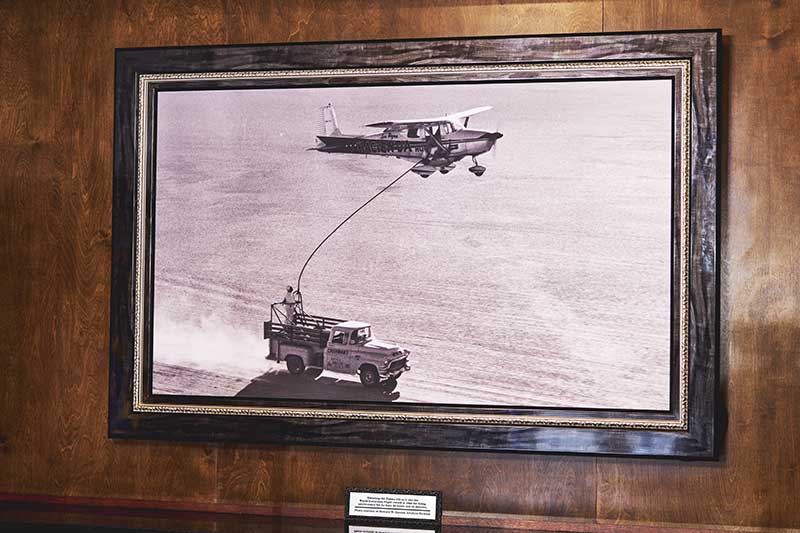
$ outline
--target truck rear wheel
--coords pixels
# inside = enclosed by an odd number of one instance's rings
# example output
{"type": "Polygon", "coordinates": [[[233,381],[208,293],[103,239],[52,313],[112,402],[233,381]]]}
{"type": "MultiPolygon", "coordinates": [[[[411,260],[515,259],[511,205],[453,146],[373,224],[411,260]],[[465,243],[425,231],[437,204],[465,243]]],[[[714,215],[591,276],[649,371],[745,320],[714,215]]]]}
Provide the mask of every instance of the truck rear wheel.
{"type": "Polygon", "coordinates": [[[286,362],[287,368],[290,373],[294,375],[298,375],[302,374],[305,370],[305,365],[302,359],[298,356],[291,355],[286,358],[286,362]]]}
{"type": "Polygon", "coordinates": [[[362,384],[366,387],[372,387],[378,385],[380,381],[380,377],[378,372],[376,368],[372,365],[363,365],[360,369],[360,380],[362,384]]]}

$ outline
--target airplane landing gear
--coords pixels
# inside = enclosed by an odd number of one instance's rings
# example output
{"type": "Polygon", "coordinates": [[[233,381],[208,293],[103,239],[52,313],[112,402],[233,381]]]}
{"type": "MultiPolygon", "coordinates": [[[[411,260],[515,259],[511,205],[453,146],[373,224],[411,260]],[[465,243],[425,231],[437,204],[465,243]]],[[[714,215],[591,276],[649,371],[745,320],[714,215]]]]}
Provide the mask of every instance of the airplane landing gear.
{"type": "Polygon", "coordinates": [[[444,166],[439,169],[441,174],[446,174],[455,168],[455,165],[453,164],[449,164],[451,165],[444,166]]]}
{"type": "Polygon", "coordinates": [[[473,156],[472,159],[474,166],[470,167],[469,171],[479,177],[483,175],[487,168],[481,165],[479,165],[475,156],[473,156]]]}
{"type": "Polygon", "coordinates": [[[436,168],[431,166],[425,165],[417,165],[410,170],[422,178],[427,178],[431,176],[435,171],[436,173],[436,168]]]}

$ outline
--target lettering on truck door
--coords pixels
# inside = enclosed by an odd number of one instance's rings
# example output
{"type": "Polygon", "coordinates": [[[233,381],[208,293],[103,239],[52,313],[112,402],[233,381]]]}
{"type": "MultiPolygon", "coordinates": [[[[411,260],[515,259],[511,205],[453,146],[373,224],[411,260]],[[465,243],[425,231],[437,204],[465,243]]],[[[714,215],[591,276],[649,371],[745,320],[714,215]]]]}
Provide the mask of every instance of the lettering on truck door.
{"type": "Polygon", "coordinates": [[[332,336],[330,345],[326,351],[325,369],[337,372],[349,372],[349,359],[350,355],[348,346],[349,336],[349,332],[340,331],[336,331],[332,336]]]}

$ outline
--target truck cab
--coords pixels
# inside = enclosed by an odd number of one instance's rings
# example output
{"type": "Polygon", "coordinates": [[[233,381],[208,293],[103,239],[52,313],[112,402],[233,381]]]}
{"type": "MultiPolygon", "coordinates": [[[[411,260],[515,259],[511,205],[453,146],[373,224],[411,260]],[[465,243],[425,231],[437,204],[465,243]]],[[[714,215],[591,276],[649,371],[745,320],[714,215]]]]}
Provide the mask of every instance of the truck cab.
{"type": "Polygon", "coordinates": [[[356,321],[346,321],[332,327],[330,335],[324,353],[324,369],[336,372],[359,375],[362,383],[366,386],[376,385],[380,382],[396,378],[405,371],[411,370],[407,363],[409,352],[398,345],[378,340],[373,338],[370,324],[356,321]]]}

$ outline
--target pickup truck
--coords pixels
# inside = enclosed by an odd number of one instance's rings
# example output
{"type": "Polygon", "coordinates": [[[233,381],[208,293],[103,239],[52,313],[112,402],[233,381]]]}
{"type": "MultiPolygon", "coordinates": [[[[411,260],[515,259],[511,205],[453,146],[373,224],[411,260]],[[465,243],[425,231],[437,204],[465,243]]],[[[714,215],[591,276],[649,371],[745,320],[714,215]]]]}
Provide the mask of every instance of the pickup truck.
{"type": "Polygon", "coordinates": [[[295,375],[303,374],[307,368],[318,368],[334,372],[359,376],[362,384],[367,387],[372,387],[385,383],[393,383],[402,373],[411,370],[408,361],[410,352],[395,344],[374,339],[370,323],[336,319],[302,313],[293,314],[291,322],[276,316],[275,309],[279,304],[273,304],[273,315],[270,321],[264,321],[264,339],[269,341],[269,352],[268,359],[286,363],[288,371],[295,375]]]}

